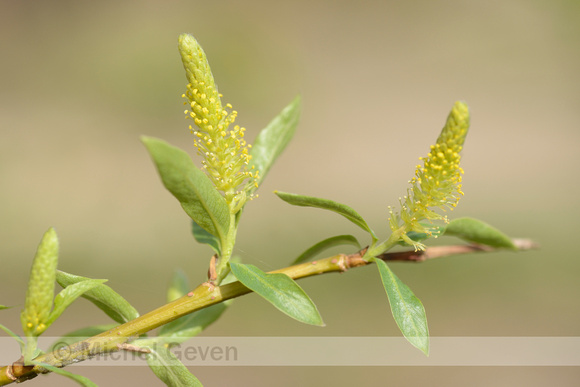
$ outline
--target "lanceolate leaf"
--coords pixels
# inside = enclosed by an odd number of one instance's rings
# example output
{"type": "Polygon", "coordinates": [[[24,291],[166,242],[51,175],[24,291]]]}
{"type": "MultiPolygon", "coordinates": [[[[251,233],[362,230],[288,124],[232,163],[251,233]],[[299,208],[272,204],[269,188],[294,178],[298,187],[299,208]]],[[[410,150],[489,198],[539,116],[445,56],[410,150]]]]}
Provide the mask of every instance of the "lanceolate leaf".
{"type": "Polygon", "coordinates": [[[292,205],[319,208],[329,210],[334,212],[343,216],[364,230],[370,233],[375,241],[376,237],[364,219],[352,208],[346,205],[332,201],[332,200],[294,194],[276,191],[275,194],[288,203],[292,205]]]}
{"type": "Polygon", "coordinates": [[[64,289],[55,297],[54,304],[54,308],[51,312],[47,321],[47,326],[53,323],[64,311],[69,305],[84,293],[106,282],[108,280],[96,279],[87,279],[89,280],[82,281],[69,286],[64,289]]]}
{"type": "MultiPolygon", "coordinates": [[[[161,327],[159,337],[167,338],[166,342],[173,344],[180,343],[199,334],[208,326],[218,319],[233,300],[229,300],[224,302],[205,308],[180,318],[161,327]]],[[[181,270],[176,270],[172,279],[168,292],[168,303],[185,295],[189,290],[189,283],[186,274],[181,270]]],[[[227,281],[233,276],[229,273],[227,278],[222,281],[222,285],[228,283],[227,281]]]]}
{"type": "Polygon", "coordinates": [[[257,182],[260,183],[265,177],[276,160],[283,151],[293,136],[299,119],[301,107],[301,100],[299,96],[283,109],[281,113],[272,120],[260,133],[254,142],[250,153],[252,157],[250,162],[250,166],[254,166],[259,172],[259,178],[257,182]]]}
{"type": "Polygon", "coordinates": [[[180,318],[163,326],[160,331],[159,336],[167,338],[169,343],[174,344],[183,342],[192,337],[196,336],[219,318],[231,303],[232,299],[200,310],[186,316],[180,318]]]}
{"type": "Polygon", "coordinates": [[[86,339],[90,337],[95,336],[117,326],[117,324],[108,324],[106,325],[97,325],[86,327],[70,332],[63,336],[57,339],[49,348],[48,352],[52,352],[56,350],[63,349],[67,349],[66,347],[72,344],[86,339]]]}
{"type": "Polygon", "coordinates": [[[299,321],[309,324],[323,326],[324,324],[320,315],[316,307],[312,301],[299,285],[289,277],[283,273],[269,274],[265,273],[253,265],[248,265],[230,262],[230,266],[232,271],[236,277],[242,284],[258,294],[274,305],[278,309],[289,316],[299,321]]]}
{"type": "Polygon", "coordinates": [[[8,328],[5,326],[1,324],[0,325],[0,329],[2,330],[15,339],[20,345],[21,349],[23,348],[25,344],[23,339],[19,336],[13,332],[8,328]]]}
{"type": "Polygon", "coordinates": [[[230,215],[228,206],[224,198],[215,188],[208,176],[195,166],[188,153],[161,140],[149,137],[142,137],[143,142],[147,148],[155,163],[164,185],[178,200],[187,214],[200,226],[206,231],[224,241],[229,228],[230,215]]]}
{"type": "Polygon", "coordinates": [[[87,378],[83,376],[72,373],[62,368],[55,367],[47,364],[41,363],[35,363],[40,366],[50,371],[55,373],[66,377],[75,381],[80,385],[86,387],[97,387],[99,386],[87,378]]]}
{"type": "Polygon", "coordinates": [[[421,302],[413,293],[390,269],[385,262],[379,259],[374,259],[379,271],[383,285],[387,294],[391,308],[392,314],[400,330],[408,341],[427,355],[429,354],[429,335],[425,311],[421,302]]]}
{"type": "MultiPolygon", "coordinates": [[[[103,311],[116,322],[121,323],[128,322],[140,316],[137,310],[126,300],[120,295],[108,286],[101,284],[84,293],[82,297],[90,301],[103,311]]],[[[61,271],[57,271],[57,282],[64,288],[79,282],[88,280],[89,278],[71,274],[61,271]]]]}
{"type": "Polygon", "coordinates": [[[202,387],[201,383],[181,362],[169,349],[161,345],[151,348],[151,352],[147,356],[147,363],[156,376],[168,386],[173,387],[202,387]]]}
{"type": "Polygon", "coordinates": [[[184,271],[180,269],[176,269],[171,280],[169,287],[167,291],[167,302],[171,302],[183,296],[189,292],[189,282],[187,276],[184,271]]]}
{"type": "MultiPolygon", "coordinates": [[[[445,230],[445,226],[441,226],[433,224],[429,224],[421,223],[421,225],[430,230],[431,234],[424,233],[412,231],[405,233],[411,240],[420,242],[424,240],[432,237],[436,238],[442,235],[445,230]]],[[[407,242],[401,241],[398,243],[404,246],[408,246],[407,242]]]]}
{"type": "Polygon", "coordinates": [[[219,239],[215,236],[211,234],[204,229],[200,226],[192,219],[192,233],[195,239],[199,243],[208,244],[219,256],[220,252],[219,239]]]}
{"type": "Polygon", "coordinates": [[[444,235],[449,236],[449,235],[458,237],[464,240],[499,248],[505,248],[514,250],[518,250],[509,237],[500,231],[485,222],[475,219],[466,217],[453,220],[449,223],[445,229],[444,235]]]}
{"type": "Polygon", "coordinates": [[[335,246],[344,245],[353,245],[360,249],[360,245],[355,237],[351,235],[339,235],[324,240],[317,243],[309,248],[300,255],[292,264],[296,264],[307,261],[319,254],[323,251],[335,246]]]}

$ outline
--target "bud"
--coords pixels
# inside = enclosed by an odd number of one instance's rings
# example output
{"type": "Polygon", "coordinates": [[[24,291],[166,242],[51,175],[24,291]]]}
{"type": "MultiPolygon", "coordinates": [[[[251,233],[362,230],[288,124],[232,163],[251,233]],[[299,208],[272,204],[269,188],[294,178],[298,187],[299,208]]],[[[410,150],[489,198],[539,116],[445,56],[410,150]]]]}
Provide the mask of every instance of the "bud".
{"type": "Polygon", "coordinates": [[[44,235],[42,240],[38,248],[32,265],[25,303],[25,307],[21,314],[21,321],[24,333],[28,336],[38,336],[46,330],[49,317],[53,304],[54,292],[56,277],[56,270],[58,262],[58,254],[59,246],[57,236],[54,229],[50,228],[44,235]]]}

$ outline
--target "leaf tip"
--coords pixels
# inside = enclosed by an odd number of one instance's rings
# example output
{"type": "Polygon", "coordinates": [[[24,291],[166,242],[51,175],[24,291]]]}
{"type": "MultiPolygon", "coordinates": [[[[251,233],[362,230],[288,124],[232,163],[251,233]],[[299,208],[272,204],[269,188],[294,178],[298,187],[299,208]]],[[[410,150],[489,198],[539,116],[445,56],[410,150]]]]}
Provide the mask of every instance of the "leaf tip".
{"type": "Polygon", "coordinates": [[[154,139],[153,137],[144,135],[141,135],[140,137],[141,143],[142,141],[145,145],[146,144],[154,139]]]}

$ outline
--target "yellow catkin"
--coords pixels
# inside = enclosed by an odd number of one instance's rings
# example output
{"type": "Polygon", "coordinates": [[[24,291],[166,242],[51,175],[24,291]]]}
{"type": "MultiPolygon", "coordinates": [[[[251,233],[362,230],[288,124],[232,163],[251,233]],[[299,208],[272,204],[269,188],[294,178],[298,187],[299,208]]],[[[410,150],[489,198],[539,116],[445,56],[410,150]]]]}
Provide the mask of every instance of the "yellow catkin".
{"type": "Polygon", "coordinates": [[[203,50],[194,37],[188,34],[181,34],[178,45],[188,82],[186,93],[182,96],[187,100],[185,104],[191,108],[185,111],[186,118],[192,119],[198,128],[189,127],[194,135],[194,145],[201,156],[203,168],[218,190],[222,191],[228,204],[233,211],[240,208],[247,199],[245,192],[256,185],[257,172],[249,172],[248,167],[251,156],[249,152],[250,145],[244,140],[245,128],[235,125],[231,130],[230,125],[234,123],[238,114],[229,103],[224,107],[205,54],[203,50]]]}
{"type": "Polygon", "coordinates": [[[463,194],[461,190],[461,176],[464,172],[460,167],[461,152],[469,127],[470,119],[467,104],[460,102],[456,102],[451,111],[436,143],[430,147],[430,151],[425,158],[421,158],[424,166],[417,166],[414,178],[410,180],[411,186],[405,199],[401,200],[401,209],[398,215],[390,211],[390,227],[394,231],[404,227],[404,232],[401,238],[407,243],[411,244],[417,249],[424,249],[423,245],[410,239],[405,233],[412,231],[430,234],[430,229],[418,223],[425,220],[431,221],[436,220],[448,220],[434,209],[451,210],[456,206],[459,199],[463,194]]]}

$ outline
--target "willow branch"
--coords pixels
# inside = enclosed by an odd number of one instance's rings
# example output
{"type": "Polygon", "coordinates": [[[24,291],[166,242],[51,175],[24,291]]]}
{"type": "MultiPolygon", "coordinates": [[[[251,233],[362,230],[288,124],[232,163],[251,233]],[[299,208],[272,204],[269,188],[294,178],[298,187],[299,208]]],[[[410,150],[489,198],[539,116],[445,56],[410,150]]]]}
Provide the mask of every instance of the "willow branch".
{"type": "MultiPolygon", "coordinates": [[[[423,251],[411,251],[384,253],[378,256],[381,260],[388,261],[422,262],[427,260],[460,254],[466,254],[480,252],[490,252],[497,251],[498,249],[485,245],[471,244],[466,245],[455,245],[430,247],[423,251]]],[[[517,249],[519,251],[535,249],[539,247],[536,243],[528,239],[512,239],[513,244],[517,249]]]]}
{"type": "MultiPolygon", "coordinates": [[[[250,293],[251,291],[239,282],[235,282],[217,287],[206,282],[187,294],[187,295],[126,323],[98,335],[70,345],[66,357],[59,351],[45,354],[35,358],[35,362],[61,367],[86,360],[99,354],[108,353],[122,350],[127,342],[160,326],[201,309],[250,293]]],[[[316,275],[337,272],[344,272],[349,269],[368,265],[372,263],[362,259],[366,248],[354,254],[348,255],[342,254],[273,271],[269,273],[283,273],[295,280],[316,275]]],[[[481,252],[491,252],[499,250],[491,247],[471,244],[473,245],[457,245],[430,247],[423,251],[394,252],[381,254],[377,258],[387,261],[420,262],[431,259],[460,254],[465,254],[481,252]]],[[[20,359],[10,365],[0,368],[0,386],[31,379],[40,373],[49,372],[40,366],[24,366],[20,359]]],[[[521,239],[513,241],[518,250],[526,250],[536,248],[536,244],[530,240],[521,239]]]]}

